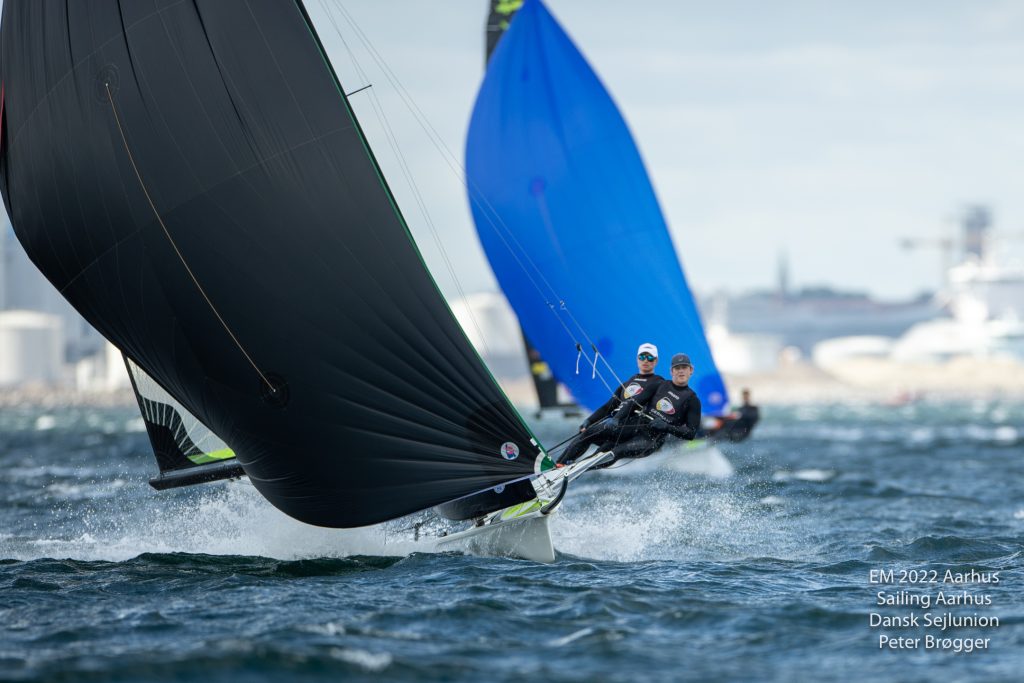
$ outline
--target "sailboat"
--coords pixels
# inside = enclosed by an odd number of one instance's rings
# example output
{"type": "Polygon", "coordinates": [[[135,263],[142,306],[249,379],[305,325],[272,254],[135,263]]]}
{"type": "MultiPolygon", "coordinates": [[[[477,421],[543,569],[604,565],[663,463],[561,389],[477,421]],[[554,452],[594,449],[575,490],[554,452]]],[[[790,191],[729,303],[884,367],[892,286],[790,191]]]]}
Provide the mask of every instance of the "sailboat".
{"type": "Polygon", "coordinates": [[[344,529],[382,522],[436,506],[451,519],[476,519],[489,530],[519,519],[531,520],[532,541],[523,555],[550,562],[553,557],[545,519],[562,498],[571,473],[554,465],[465,337],[429,272],[301,0],[208,0],[125,3],[115,0],[6,0],[0,36],[0,191],[17,236],[40,271],[89,322],[124,353],[162,472],[156,484],[172,486],[245,475],[262,496],[284,513],[309,524],[344,529]]]}
{"type": "Polygon", "coordinates": [[[634,373],[636,349],[641,342],[654,341],[660,348],[689,353],[696,369],[690,384],[699,395],[705,414],[720,415],[728,405],[728,395],[706,339],[703,326],[644,165],[624,119],[594,71],[541,0],[492,0],[487,36],[490,60],[474,107],[466,143],[467,188],[478,235],[497,278],[524,331],[557,377],[580,404],[592,410],[605,402],[620,379],[634,373]],[[529,259],[507,246],[512,241],[529,259]]]}

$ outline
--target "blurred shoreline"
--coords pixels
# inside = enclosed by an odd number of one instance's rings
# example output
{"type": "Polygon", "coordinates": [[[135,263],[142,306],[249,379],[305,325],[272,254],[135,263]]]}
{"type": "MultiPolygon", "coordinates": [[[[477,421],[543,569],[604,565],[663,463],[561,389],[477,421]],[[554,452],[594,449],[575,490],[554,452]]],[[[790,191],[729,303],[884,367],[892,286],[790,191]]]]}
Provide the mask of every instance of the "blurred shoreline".
{"type": "MultiPolygon", "coordinates": [[[[847,360],[826,370],[807,363],[792,363],[773,371],[753,374],[725,374],[726,385],[736,401],[741,388],[750,388],[756,404],[834,404],[847,402],[897,405],[921,400],[942,401],[989,400],[1003,399],[1024,401],[1024,364],[1010,359],[987,359],[957,358],[944,363],[922,364],[895,363],[887,360],[861,358],[847,360]]],[[[130,388],[107,391],[81,391],[34,386],[0,391],[0,408],[27,406],[46,408],[73,407],[133,407],[137,404],[130,388]]],[[[525,409],[535,409],[536,403],[532,381],[527,375],[514,377],[498,377],[498,381],[514,404],[525,409]]]]}
{"type": "MultiPolygon", "coordinates": [[[[875,359],[852,359],[826,370],[804,362],[791,363],[769,372],[745,374],[723,373],[733,403],[738,403],[740,390],[750,388],[754,403],[764,405],[867,403],[899,405],[920,400],[955,402],[971,400],[1002,400],[1024,401],[1024,364],[1013,360],[958,358],[944,363],[922,364],[897,363],[875,359]]],[[[531,379],[524,377],[512,380],[500,379],[503,388],[516,405],[533,407],[536,403],[531,379]]]]}
{"type": "Polygon", "coordinates": [[[0,391],[0,409],[7,409],[23,406],[42,408],[85,407],[109,408],[138,406],[131,388],[108,391],[84,391],[33,386],[0,391]]]}

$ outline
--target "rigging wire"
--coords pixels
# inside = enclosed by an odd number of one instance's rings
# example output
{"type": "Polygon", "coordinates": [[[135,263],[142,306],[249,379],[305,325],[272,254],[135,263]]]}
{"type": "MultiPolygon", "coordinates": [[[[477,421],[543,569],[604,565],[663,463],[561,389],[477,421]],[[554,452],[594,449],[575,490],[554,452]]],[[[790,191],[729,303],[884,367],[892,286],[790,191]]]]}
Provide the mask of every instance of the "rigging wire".
{"type": "MultiPolygon", "coordinates": [[[[466,176],[465,169],[449,148],[404,86],[344,6],[337,1],[333,4],[337,7],[372,58],[376,63],[454,174],[466,188],[472,202],[482,209],[487,221],[524,272],[572,340],[578,346],[578,341],[534,277],[534,272],[558,302],[558,307],[566,314],[594,351],[593,359],[584,354],[592,368],[594,375],[598,377],[609,391],[615,391],[597,368],[598,360],[602,362],[620,387],[624,384],[609,363],[597,351],[597,345],[569,309],[568,305],[551,284],[486,197],[466,176]],[[529,263],[529,268],[523,263],[523,258],[529,263]]],[[[357,67],[361,71],[330,10],[321,0],[335,29],[357,67]]]]}
{"type": "Polygon", "coordinates": [[[165,235],[195,286],[219,322],[240,351],[272,393],[276,393],[278,389],[260,369],[234,333],[230,328],[198,280],[168,229],[154,202],[142,177],[131,150],[111,91],[109,82],[105,82],[104,85],[117,127],[130,163],[146,199],[165,235]]]}
{"type": "MultiPolygon", "coordinates": [[[[454,282],[462,300],[466,302],[466,295],[430,214],[428,209],[407,162],[401,151],[398,141],[375,91],[371,89],[369,95],[374,113],[385,132],[385,136],[391,149],[398,161],[403,176],[410,187],[416,204],[427,225],[449,273],[454,282]]],[[[321,0],[321,4],[349,56],[360,79],[369,84],[356,90],[352,94],[364,91],[371,88],[370,80],[340,30],[330,10],[321,0]]],[[[486,352],[490,355],[491,351],[481,327],[471,307],[467,304],[465,308],[486,352]]]]}
{"type": "MultiPolygon", "coordinates": [[[[550,307],[549,297],[545,295],[519,257],[517,250],[526,258],[534,272],[539,276],[555,299],[560,299],[557,292],[544,275],[543,271],[534,263],[526,249],[522,246],[497,212],[487,200],[485,195],[475,188],[470,188],[465,169],[452,152],[403,84],[374,46],[355,20],[340,3],[335,4],[362,43],[418,123],[459,180],[470,192],[471,199],[479,205],[492,213],[495,218],[488,220],[527,275],[550,307]],[[514,250],[508,241],[509,237],[515,244],[514,250]],[[504,230],[504,234],[497,230],[499,226],[504,230]]],[[[564,300],[559,302],[564,308],[564,300]]]]}

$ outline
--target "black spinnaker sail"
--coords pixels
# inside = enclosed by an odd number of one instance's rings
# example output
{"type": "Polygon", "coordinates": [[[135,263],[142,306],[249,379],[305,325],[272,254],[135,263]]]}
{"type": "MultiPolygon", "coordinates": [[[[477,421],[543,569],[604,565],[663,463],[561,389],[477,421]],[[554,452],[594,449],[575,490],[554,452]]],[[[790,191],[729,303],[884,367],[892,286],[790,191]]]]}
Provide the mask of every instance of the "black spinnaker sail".
{"type": "Polygon", "coordinates": [[[271,503],[296,519],[323,526],[350,527],[379,522],[529,477],[545,465],[545,456],[460,329],[423,263],[300,0],[149,0],[5,0],[3,9],[1,74],[4,94],[0,187],[17,235],[34,263],[87,320],[232,449],[254,485],[271,503]]]}

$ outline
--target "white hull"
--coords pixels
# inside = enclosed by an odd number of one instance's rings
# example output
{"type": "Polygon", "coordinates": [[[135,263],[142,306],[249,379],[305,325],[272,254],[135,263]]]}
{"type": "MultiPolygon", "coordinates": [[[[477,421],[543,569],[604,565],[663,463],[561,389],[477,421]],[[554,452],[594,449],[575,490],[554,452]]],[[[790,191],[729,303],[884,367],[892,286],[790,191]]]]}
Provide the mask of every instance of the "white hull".
{"type": "Polygon", "coordinates": [[[511,557],[543,563],[550,563],[555,561],[555,552],[549,529],[549,516],[536,512],[529,516],[499,523],[479,526],[441,538],[437,543],[438,550],[456,550],[487,557],[511,557]]]}
{"type": "Polygon", "coordinates": [[[549,516],[555,512],[568,484],[586,471],[609,458],[607,453],[594,453],[580,459],[574,464],[545,472],[532,482],[539,496],[534,500],[491,513],[475,526],[437,539],[435,547],[439,550],[461,551],[483,556],[511,557],[545,563],[555,562],[555,552],[549,529],[549,516]]]}

